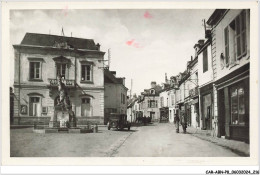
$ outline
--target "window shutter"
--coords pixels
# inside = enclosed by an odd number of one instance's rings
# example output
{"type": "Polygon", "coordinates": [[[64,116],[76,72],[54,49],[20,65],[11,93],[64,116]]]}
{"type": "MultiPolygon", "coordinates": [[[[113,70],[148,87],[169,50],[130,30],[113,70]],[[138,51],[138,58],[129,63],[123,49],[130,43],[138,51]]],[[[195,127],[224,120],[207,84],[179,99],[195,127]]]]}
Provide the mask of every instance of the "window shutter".
{"type": "Polygon", "coordinates": [[[30,62],[30,79],[33,79],[34,77],[34,63],[32,62],[30,62]]]}
{"type": "Polygon", "coordinates": [[[241,56],[241,24],[240,15],[238,15],[235,21],[236,31],[236,46],[237,46],[236,48],[237,58],[241,56]]]}
{"type": "Polygon", "coordinates": [[[224,30],[225,45],[225,55],[226,65],[230,64],[229,63],[229,30],[228,25],[224,30]]]}
{"type": "Polygon", "coordinates": [[[81,80],[83,80],[84,82],[85,78],[85,66],[83,64],[81,67],[81,80]]]}
{"type": "Polygon", "coordinates": [[[241,36],[242,42],[241,40],[242,44],[242,54],[245,54],[246,52],[246,12],[244,9],[241,14],[241,36]]]}

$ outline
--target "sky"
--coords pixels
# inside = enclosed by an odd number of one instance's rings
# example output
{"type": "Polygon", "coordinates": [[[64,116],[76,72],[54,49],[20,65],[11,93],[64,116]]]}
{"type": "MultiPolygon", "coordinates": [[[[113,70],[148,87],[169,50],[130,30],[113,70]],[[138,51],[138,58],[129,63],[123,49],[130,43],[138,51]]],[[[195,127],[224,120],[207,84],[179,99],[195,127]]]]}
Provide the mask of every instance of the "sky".
{"type": "Polygon", "coordinates": [[[166,72],[168,78],[184,71],[188,62],[195,53],[194,46],[199,39],[204,39],[204,28],[202,20],[207,20],[214,10],[210,9],[205,10],[199,9],[191,9],[187,10],[175,9],[165,9],[161,10],[151,9],[127,10],[81,10],[69,9],[66,7],[62,10],[12,10],[10,14],[10,33],[11,67],[11,76],[10,85],[13,86],[14,68],[14,55],[13,44],[20,44],[26,32],[60,35],[63,27],[65,36],[70,36],[89,39],[94,39],[95,43],[100,43],[102,51],[106,52],[105,59],[108,59],[108,49],[110,49],[111,57],[110,70],[117,72],[117,77],[126,77],[125,84],[130,91],[131,85],[132,78],[132,94],[136,93],[138,95],[145,89],[150,88],[151,81],[156,81],[158,85],[164,82],[166,72]]]}

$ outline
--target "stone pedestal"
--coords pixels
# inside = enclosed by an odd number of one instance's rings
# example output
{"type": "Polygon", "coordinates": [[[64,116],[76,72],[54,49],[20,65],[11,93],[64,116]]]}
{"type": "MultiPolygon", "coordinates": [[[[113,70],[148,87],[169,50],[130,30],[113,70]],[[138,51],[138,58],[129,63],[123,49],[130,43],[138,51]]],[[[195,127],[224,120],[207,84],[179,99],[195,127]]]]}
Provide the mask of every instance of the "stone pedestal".
{"type": "Polygon", "coordinates": [[[57,121],[61,122],[60,123],[60,126],[58,127],[64,128],[68,127],[67,126],[68,121],[69,123],[69,112],[67,111],[57,111],[57,121]]]}

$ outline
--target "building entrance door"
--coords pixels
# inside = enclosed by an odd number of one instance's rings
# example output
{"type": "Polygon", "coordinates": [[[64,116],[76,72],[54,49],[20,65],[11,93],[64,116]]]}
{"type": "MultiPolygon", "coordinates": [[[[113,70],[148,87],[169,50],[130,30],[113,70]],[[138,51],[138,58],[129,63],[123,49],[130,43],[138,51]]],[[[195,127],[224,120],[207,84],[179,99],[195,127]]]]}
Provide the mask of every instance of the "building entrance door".
{"type": "Polygon", "coordinates": [[[40,97],[30,97],[30,101],[29,106],[30,109],[29,114],[31,116],[37,116],[37,117],[41,116],[41,108],[40,101],[40,97]]]}
{"type": "Polygon", "coordinates": [[[153,121],[155,118],[155,112],[150,112],[150,116],[153,121]]]}
{"type": "Polygon", "coordinates": [[[90,99],[88,98],[84,98],[83,100],[82,98],[81,111],[81,116],[86,117],[87,117],[91,116],[91,112],[90,99]]]}

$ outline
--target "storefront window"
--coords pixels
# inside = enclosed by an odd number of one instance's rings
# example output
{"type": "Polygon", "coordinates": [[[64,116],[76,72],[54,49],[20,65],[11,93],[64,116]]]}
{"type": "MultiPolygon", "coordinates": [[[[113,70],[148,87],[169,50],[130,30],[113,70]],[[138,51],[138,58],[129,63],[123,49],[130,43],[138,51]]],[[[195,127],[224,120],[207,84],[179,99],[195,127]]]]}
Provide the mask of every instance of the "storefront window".
{"type": "Polygon", "coordinates": [[[244,92],[244,88],[240,85],[241,86],[232,87],[231,90],[231,124],[236,125],[245,125],[245,101],[244,92]]]}

